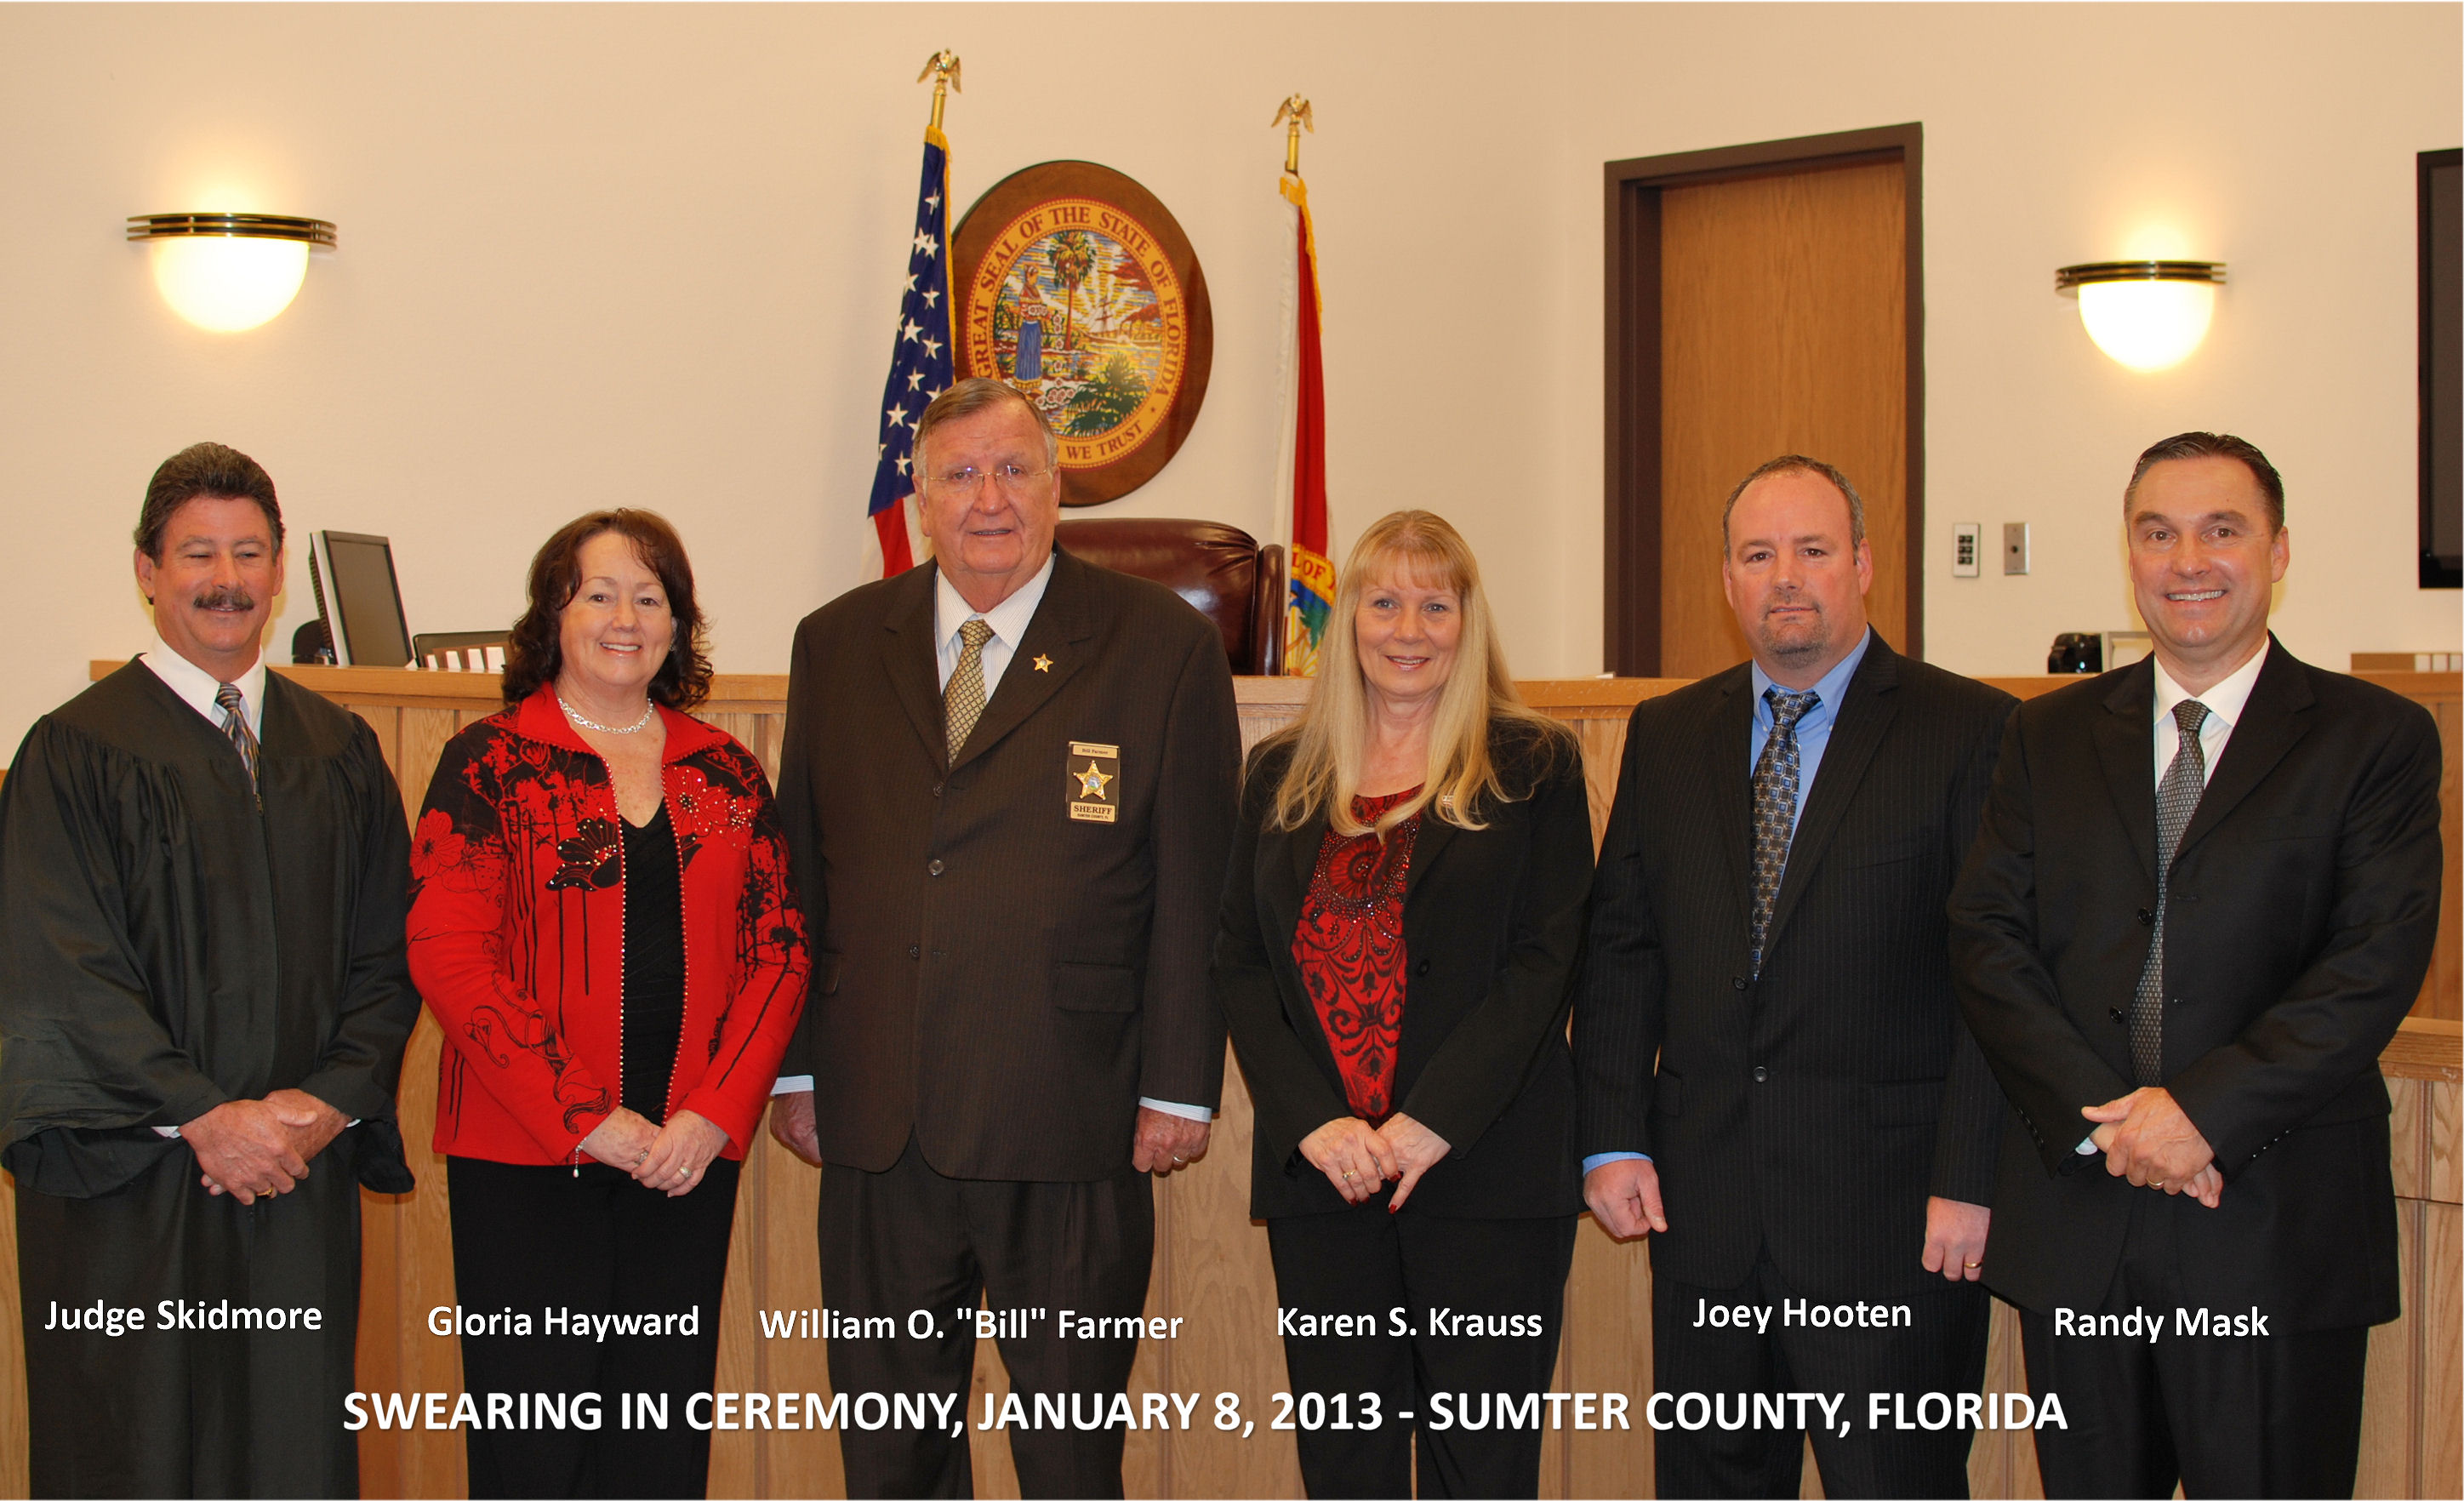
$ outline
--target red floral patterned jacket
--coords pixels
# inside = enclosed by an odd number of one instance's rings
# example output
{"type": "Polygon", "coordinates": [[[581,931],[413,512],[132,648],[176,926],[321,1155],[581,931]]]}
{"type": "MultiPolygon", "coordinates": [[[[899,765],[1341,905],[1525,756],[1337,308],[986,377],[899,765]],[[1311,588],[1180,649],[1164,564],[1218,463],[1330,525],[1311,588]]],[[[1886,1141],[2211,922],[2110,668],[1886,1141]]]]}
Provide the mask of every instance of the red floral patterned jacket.
{"type": "MultiPolygon", "coordinates": [[[[606,764],[583,744],[545,685],[523,702],[466,727],[445,747],[413,835],[408,950],[412,979],[444,1028],[434,1146],[441,1153],[513,1163],[548,1164],[575,1160],[582,1140],[621,1103],[624,878],[619,815],[606,764]]],[[[728,734],[663,707],[665,802],[680,846],[686,971],[683,1029],[667,1108],[699,1113],[728,1133],[727,1158],[740,1159],[751,1139],[804,1002],[809,952],[767,781],[755,759],[728,734]]]]}

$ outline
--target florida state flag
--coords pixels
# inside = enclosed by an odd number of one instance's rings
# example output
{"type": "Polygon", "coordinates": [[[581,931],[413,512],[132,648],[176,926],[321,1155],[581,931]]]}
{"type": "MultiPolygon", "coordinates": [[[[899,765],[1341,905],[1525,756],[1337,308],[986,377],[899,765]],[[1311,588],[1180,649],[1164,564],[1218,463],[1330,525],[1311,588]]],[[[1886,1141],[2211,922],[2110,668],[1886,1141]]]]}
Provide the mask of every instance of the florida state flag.
{"type": "Polygon", "coordinates": [[[1331,613],[1335,573],[1328,558],[1328,513],[1325,475],[1325,423],[1318,284],[1312,226],[1304,181],[1296,171],[1286,171],[1280,188],[1290,210],[1294,238],[1293,276],[1287,282],[1287,327],[1284,361],[1283,439],[1278,511],[1290,518],[1287,549],[1290,591],[1286,623],[1285,673],[1288,675],[1315,676],[1319,643],[1331,613]]]}

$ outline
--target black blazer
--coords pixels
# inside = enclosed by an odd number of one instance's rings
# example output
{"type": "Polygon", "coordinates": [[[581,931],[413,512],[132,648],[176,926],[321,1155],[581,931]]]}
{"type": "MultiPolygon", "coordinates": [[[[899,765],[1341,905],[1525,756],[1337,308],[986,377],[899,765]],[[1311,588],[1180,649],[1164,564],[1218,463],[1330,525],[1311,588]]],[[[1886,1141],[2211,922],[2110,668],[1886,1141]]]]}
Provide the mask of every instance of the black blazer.
{"type": "Polygon", "coordinates": [[[2165,1086],[2213,1147],[2227,1181],[2219,1209],[2132,1188],[2074,1149],[2091,1127],[2078,1113],[2132,1091],[2128,1018],[2156,904],[2152,661],[2034,699],[2013,719],[1983,827],[1951,902],[1953,952],[1962,1004],[2006,1092],[2018,1128],[2006,1133],[1985,1277],[1999,1294],[2032,1311],[2095,1307],[2113,1276],[2132,1212],[2170,1214],[2185,1295],[2208,1307],[2262,1309],[2278,1332],[2373,1324],[2398,1315],[2397,1241],[2388,1157],[2388,1098],[2375,1060],[2418,995],[2433,945],[2440,894],[2439,739],[2426,710],[2376,686],[2300,663],[2271,639],[2270,653],[2182,840],[2171,874],[2166,925],[2165,1086]]]}
{"type": "Polygon", "coordinates": [[[807,1012],[781,1071],[813,1072],[819,1143],[825,1160],[876,1172],[892,1166],[913,1132],[930,1165],[951,1177],[1017,1181],[1091,1181],[1128,1170],[1139,1097],[1213,1107],[1220,1093],[1224,1044],[1206,969],[1232,820],[1240,746],[1228,664],[1215,628],[1170,590],[1059,554],[1044,599],[955,766],[949,766],[934,642],[935,568],[926,566],[850,591],[804,619],[795,640],[778,799],[817,952],[807,1012]],[[1087,755],[1072,744],[1107,745],[1117,753],[1110,822],[1072,816],[1087,755]]]}
{"type": "MultiPolygon", "coordinates": [[[[1580,950],[1592,850],[1587,796],[1577,746],[1562,731],[1503,724],[1492,731],[1491,754],[1514,801],[1483,804],[1484,829],[1465,829],[1424,814],[1405,881],[1404,947],[1410,973],[1396,1071],[1396,1106],[1449,1142],[1450,1153],[1424,1175],[1401,1212],[1469,1218],[1519,1218],[1579,1213],[1572,1067],[1564,1031],[1570,975],[1580,950]]],[[[1250,1213],[1261,1218],[1332,1212],[1352,1207],[1298,1152],[1299,1140],[1330,1120],[1352,1115],[1332,1053],[1290,952],[1301,907],[1328,825],[1323,813],[1293,831],[1269,828],[1265,820],[1289,761],[1289,740],[1263,743],[1248,767],[1215,949],[1214,982],[1256,1108],[1250,1213]]]]}
{"type": "Polygon", "coordinates": [[[1585,1155],[1626,1149],[1654,1157],[1671,1228],[1652,1239],[1657,1272],[1711,1288],[1742,1284],[1764,1249],[1792,1287],[1827,1301],[1909,1296],[1941,1281],[1921,1267],[1927,1196],[1990,1203],[1999,1094],[1956,1010],[1946,954],[1945,898],[1972,836],[2012,698],[1999,691],[1900,656],[1876,635],[1850,681],[1793,837],[1758,981],[1750,980],[1750,664],[1639,705],[1631,717],[1616,804],[1595,879],[1590,948],[1573,1018],[1585,1155]]]}

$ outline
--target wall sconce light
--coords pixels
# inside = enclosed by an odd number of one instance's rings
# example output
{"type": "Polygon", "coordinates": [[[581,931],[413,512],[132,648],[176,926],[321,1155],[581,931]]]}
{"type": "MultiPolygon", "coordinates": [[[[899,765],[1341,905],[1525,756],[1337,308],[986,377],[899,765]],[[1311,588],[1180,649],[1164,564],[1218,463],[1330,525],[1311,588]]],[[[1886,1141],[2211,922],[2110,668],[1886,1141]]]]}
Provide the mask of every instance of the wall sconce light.
{"type": "Polygon", "coordinates": [[[2225,282],[2225,264],[2183,259],[2090,263],[2060,268],[2057,273],[2057,292],[2077,297],[2081,320],[2090,337],[2106,355],[2133,370],[2150,371],[2167,367],[2187,358],[2204,339],[2213,313],[2216,286],[2225,282]]]}
{"type": "Polygon", "coordinates": [[[180,316],[199,327],[217,332],[239,332],[267,322],[289,305],[302,283],[310,251],[331,252],[337,244],[336,226],[324,220],[286,215],[228,212],[191,212],[131,216],[127,222],[127,240],[154,242],[153,273],[159,292],[180,316]]]}

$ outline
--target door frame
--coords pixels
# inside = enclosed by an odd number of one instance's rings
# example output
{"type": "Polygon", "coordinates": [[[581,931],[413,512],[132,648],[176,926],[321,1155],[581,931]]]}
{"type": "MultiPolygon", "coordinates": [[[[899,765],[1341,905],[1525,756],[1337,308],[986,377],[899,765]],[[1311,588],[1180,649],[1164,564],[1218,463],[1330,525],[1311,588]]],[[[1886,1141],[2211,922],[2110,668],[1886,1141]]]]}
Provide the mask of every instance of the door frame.
{"type": "Polygon", "coordinates": [[[1789,173],[1808,168],[1897,161],[1903,166],[1905,219],[1906,620],[1895,648],[1910,657],[1923,658],[1925,439],[1922,123],[1894,125],[1605,163],[1604,669],[1618,676],[1658,676],[1661,657],[1661,189],[1789,173]]]}

